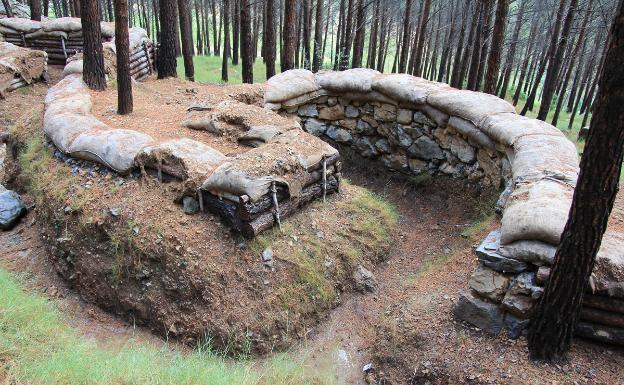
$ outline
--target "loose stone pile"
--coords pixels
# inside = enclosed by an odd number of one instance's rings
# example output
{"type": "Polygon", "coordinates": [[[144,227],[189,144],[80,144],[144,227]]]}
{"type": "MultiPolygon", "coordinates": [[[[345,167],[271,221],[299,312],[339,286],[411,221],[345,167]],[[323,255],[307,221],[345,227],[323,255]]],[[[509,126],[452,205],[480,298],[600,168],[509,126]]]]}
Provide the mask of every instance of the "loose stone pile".
{"type": "Polygon", "coordinates": [[[0,41],[0,99],[5,92],[9,92],[37,81],[47,79],[47,57],[46,53],[42,51],[25,49],[9,43],[0,41]]]}
{"type": "MultiPolygon", "coordinates": [[[[271,78],[266,84],[265,107],[283,114],[299,116],[306,131],[352,149],[365,158],[380,160],[388,169],[417,175],[422,173],[441,174],[468,178],[503,190],[496,207],[502,215],[500,230],[490,234],[477,250],[479,264],[470,281],[470,290],[461,293],[455,311],[460,318],[496,335],[506,326],[511,337],[518,337],[526,327],[533,307],[541,293],[567,218],[578,173],[578,158],[575,146],[556,128],[544,122],[517,115],[512,105],[492,95],[452,88],[447,85],[403,74],[385,75],[371,69],[354,69],[341,72],[323,72],[315,74],[305,70],[291,70],[271,78]]],[[[622,304],[624,284],[624,236],[608,232],[597,263],[578,334],[624,345],[624,308],[622,304]]]]}

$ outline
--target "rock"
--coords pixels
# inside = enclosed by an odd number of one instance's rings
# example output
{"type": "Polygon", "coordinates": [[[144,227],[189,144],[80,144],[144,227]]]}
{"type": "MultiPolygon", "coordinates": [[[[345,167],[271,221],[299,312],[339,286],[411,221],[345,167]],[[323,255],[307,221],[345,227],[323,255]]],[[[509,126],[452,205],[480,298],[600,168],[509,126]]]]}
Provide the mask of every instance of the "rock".
{"type": "Polygon", "coordinates": [[[428,160],[437,159],[444,159],[444,155],[439,145],[433,140],[426,136],[422,136],[417,139],[414,142],[408,149],[410,156],[428,160]]]}
{"type": "Polygon", "coordinates": [[[272,270],[274,265],[273,254],[272,249],[269,247],[264,249],[261,255],[261,259],[264,265],[272,270]]]}
{"type": "Polygon", "coordinates": [[[375,129],[367,122],[365,120],[359,119],[356,124],[356,128],[355,131],[361,134],[366,135],[370,135],[374,133],[375,129]]]}
{"type": "Polygon", "coordinates": [[[351,131],[355,131],[357,126],[357,121],[354,119],[342,119],[337,122],[339,126],[351,131]]]}
{"type": "Polygon", "coordinates": [[[0,184],[0,229],[5,230],[9,230],[14,227],[22,216],[26,214],[26,209],[19,195],[15,192],[11,190],[7,190],[0,184]]]}
{"type": "Polygon", "coordinates": [[[527,269],[528,265],[524,262],[502,256],[496,252],[500,246],[500,242],[501,234],[500,230],[496,230],[489,233],[488,235],[476,250],[476,253],[479,259],[488,267],[500,272],[509,273],[518,273],[527,269]]]}
{"type": "Polygon", "coordinates": [[[451,152],[457,156],[462,163],[473,163],[476,158],[475,149],[467,142],[458,136],[453,134],[450,139],[450,148],[451,152]]]}
{"type": "Polygon", "coordinates": [[[307,104],[299,107],[298,110],[297,114],[300,116],[309,117],[318,117],[319,113],[318,112],[317,106],[314,104],[307,104]]]}
{"type": "Polygon", "coordinates": [[[397,117],[396,119],[397,123],[404,124],[410,124],[412,121],[413,111],[411,110],[399,108],[397,112],[397,117]]]}
{"type": "Polygon", "coordinates": [[[408,161],[408,165],[411,171],[416,174],[420,174],[427,171],[428,170],[427,163],[428,162],[418,159],[414,158],[410,158],[408,161]]]}
{"type": "Polygon", "coordinates": [[[525,319],[519,318],[509,313],[505,315],[504,323],[508,331],[508,337],[511,339],[518,339],[527,329],[530,323],[530,319],[525,319]]]}
{"type": "Polygon", "coordinates": [[[331,125],[327,130],[326,135],[333,140],[334,140],[341,143],[348,143],[352,142],[352,136],[347,130],[331,125]]]}
{"type": "Polygon", "coordinates": [[[361,156],[368,158],[378,155],[377,149],[371,141],[369,137],[361,137],[354,142],[353,147],[361,156]]]}
{"type": "Polygon", "coordinates": [[[471,276],[469,282],[469,286],[483,297],[499,302],[502,300],[509,284],[509,278],[498,272],[484,266],[480,265],[471,276]]]}
{"type": "Polygon", "coordinates": [[[327,127],[326,123],[314,118],[310,118],[305,121],[304,125],[304,129],[309,133],[316,136],[320,136],[326,132],[327,127]]]}
{"type": "Polygon", "coordinates": [[[350,105],[347,105],[345,111],[345,116],[348,118],[357,118],[360,114],[360,113],[359,109],[350,105]]]}
{"type": "Polygon", "coordinates": [[[334,106],[339,103],[337,97],[328,97],[327,102],[328,106],[334,106]]]}
{"type": "Polygon", "coordinates": [[[403,170],[408,167],[407,164],[407,158],[404,154],[396,153],[387,154],[382,156],[381,159],[382,163],[388,168],[392,170],[399,171],[403,170]]]}
{"type": "Polygon", "coordinates": [[[376,120],[375,120],[373,116],[369,115],[364,115],[360,118],[365,122],[368,123],[371,127],[376,128],[379,126],[379,122],[376,120]]]}
{"type": "Polygon", "coordinates": [[[405,132],[409,134],[413,139],[416,139],[424,135],[424,131],[421,127],[414,124],[410,125],[404,127],[405,132]]]}
{"type": "Polygon", "coordinates": [[[433,121],[426,116],[423,112],[419,111],[415,111],[413,115],[413,120],[414,122],[422,125],[426,125],[431,127],[435,127],[436,125],[433,121]]]}
{"type": "Polygon", "coordinates": [[[397,110],[396,106],[388,104],[382,104],[374,108],[374,118],[377,120],[391,122],[395,121],[397,116],[397,110]]]}
{"type": "Polygon", "coordinates": [[[198,210],[200,209],[198,201],[194,198],[189,196],[187,196],[183,198],[183,207],[184,213],[190,215],[195,214],[200,211],[198,210]]]}
{"type": "Polygon", "coordinates": [[[502,329],[503,323],[503,314],[497,305],[477,298],[467,291],[462,291],[456,305],[453,310],[455,315],[462,320],[467,322],[493,335],[498,335],[502,329]]]}
{"type": "Polygon", "coordinates": [[[109,213],[114,217],[119,217],[121,214],[121,209],[119,208],[110,208],[109,213]]]}
{"type": "Polygon", "coordinates": [[[502,308],[508,311],[517,316],[524,318],[530,317],[535,301],[531,296],[520,294],[513,294],[508,291],[505,295],[501,304],[502,308]]]}
{"type": "Polygon", "coordinates": [[[408,148],[413,142],[412,138],[404,129],[402,125],[398,124],[394,124],[394,132],[396,137],[398,141],[398,145],[404,148],[408,148]]]}
{"type": "Polygon", "coordinates": [[[509,198],[509,197],[513,191],[513,182],[510,180],[506,185],[505,189],[503,191],[500,195],[495,205],[495,209],[496,213],[502,215],[503,212],[509,198]]]}
{"type": "Polygon", "coordinates": [[[535,287],[535,273],[527,271],[519,274],[513,279],[509,288],[508,292],[512,294],[518,294],[531,295],[534,287],[535,287]]]}
{"type": "Polygon", "coordinates": [[[380,153],[383,153],[387,154],[391,152],[391,148],[389,143],[387,139],[379,139],[375,144],[375,146],[380,153]]]}
{"type": "Polygon", "coordinates": [[[378,284],[372,272],[359,265],[357,269],[353,272],[353,278],[355,282],[355,286],[356,290],[362,293],[369,292],[373,292],[377,290],[378,284]]]}
{"type": "Polygon", "coordinates": [[[337,104],[330,107],[322,107],[319,112],[319,118],[325,120],[339,120],[345,117],[344,112],[344,108],[341,104],[337,104]]]}

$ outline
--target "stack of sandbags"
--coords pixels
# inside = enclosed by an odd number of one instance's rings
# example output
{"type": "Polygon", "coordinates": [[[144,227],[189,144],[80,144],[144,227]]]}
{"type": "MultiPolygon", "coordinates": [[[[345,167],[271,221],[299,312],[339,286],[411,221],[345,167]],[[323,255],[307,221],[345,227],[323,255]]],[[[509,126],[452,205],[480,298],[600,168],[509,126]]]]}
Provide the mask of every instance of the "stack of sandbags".
{"type": "Polygon", "coordinates": [[[281,218],[297,212],[303,205],[337,191],[339,187],[341,166],[337,150],[320,140],[300,130],[291,130],[277,136],[266,144],[239,155],[221,165],[209,176],[200,189],[200,203],[203,208],[220,216],[232,227],[247,237],[251,238],[280,222],[281,218]]]}
{"type": "MultiPolygon", "coordinates": [[[[0,33],[6,41],[25,47],[42,50],[48,53],[49,62],[52,64],[65,64],[68,58],[83,50],[83,42],[81,22],[80,18],[65,17],[56,19],[50,19],[39,22],[23,18],[15,17],[0,19],[0,33]]],[[[114,36],[114,23],[106,22],[101,22],[102,42],[110,41],[114,36]]]]}
{"type": "Polygon", "coordinates": [[[0,98],[5,93],[27,85],[41,79],[45,80],[47,76],[47,55],[44,51],[25,49],[6,42],[0,42],[0,98]]]}
{"type": "MultiPolygon", "coordinates": [[[[30,9],[28,5],[20,3],[15,0],[6,0],[9,5],[12,12],[12,16],[17,17],[29,19],[30,17],[30,9]]],[[[0,1],[0,18],[4,18],[8,17],[8,13],[4,6],[4,1],[0,1]]]]}

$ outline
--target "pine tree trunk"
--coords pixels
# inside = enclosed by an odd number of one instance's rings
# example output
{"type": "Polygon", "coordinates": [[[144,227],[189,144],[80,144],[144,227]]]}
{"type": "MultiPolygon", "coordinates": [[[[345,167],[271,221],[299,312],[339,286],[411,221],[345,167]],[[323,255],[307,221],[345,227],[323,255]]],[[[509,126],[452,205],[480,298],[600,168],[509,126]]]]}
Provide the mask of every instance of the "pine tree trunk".
{"type": "Polygon", "coordinates": [[[510,79],[518,41],[520,34],[521,28],[523,23],[523,19],[524,13],[528,0],[521,0],[520,7],[517,15],[516,22],[506,61],[501,89],[499,95],[501,99],[505,99],[506,97],[510,79]]]}
{"type": "Polygon", "coordinates": [[[194,81],[193,49],[192,32],[192,21],[190,15],[189,0],[177,0],[178,6],[179,21],[181,33],[183,61],[184,62],[185,74],[186,79],[190,81],[194,81]]]}
{"type": "Polygon", "coordinates": [[[12,18],[13,16],[13,14],[12,9],[10,5],[9,0],[2,0],[2,3],[4,8],[6,12],[7,17],[12,18]]]}
{"type": "Polygon", "coordinates": [[[268,79],[275,75],[276,47],[275,16],[275,0],[266,0],[266,17],[267,21],[266,36],[264,36],[266,72],[266,78],[268,79]]]}
{"type": "Polygon", "coordinates": [[[34,20],[41,21],[41,0],[30,0],[30,20],[34,20]]]}
{"type": "Polygon", "coordinates": [[[129,62],[130,51],[129,44],[128,17],[128,0],[115,0],[114,5],[115,31],[116,62],[117,70],[117,78],[118,114],[123,115],[133,112],[132,78],[131,78],[129,62]]]}
{"type": "Polygon", "coordinates": [[[219,56],[220,54],[221,49],[220,42],[220,33],[217,33],[217,26],[216,5],[216,1],[218,0],[210,0],[211,5],[212,17],[213,44],[213,51],[215,56],[219,56]]]}
{"type": "Polygon", "coordinates": [[[284,7],[283,45],[281,65],[281,71],[283,72],[294,68],[294,61],[296,45],[296,0],[285,0],[284,7]]]}
{"type": "Polygon", "coordinates": [[[483,34],[483,30],[485,19],[484,1],[488,0],[481,0],[477,7],[478,11],[474,14],[478,15],[475,20],[478,25],[472,27],[475,31],[474,35],[474,46],[472,49],[472,53],[470,61],[470,69],[468,75],[467,89],[472,90],[476,90],[477,87],[478,73],[482,43],[483,34]]]}
{"type": "MultiPolygon", "coordinates": [[[[550,109],[561,67],[564,54],[567,44],[578,0],[571,0],[570,2],[568,11],[564,22],[560,37],[555,47],[553,48],[554,54],[550,61],[549,66],[544,83],[542,100],[538,114],[536,119],[545,120],[550,109]]],[[[567,3],[567,0],[560,0],[563,2],[567,3]]]]}
{"type": "Polygon", "coordinates": [[[314,47],[312,68],[312,72],[318,72],[322,65],[322,40],[323,8],[323,0],[317,0],[316,7],[315,33],[314,40],[314,47]]]}
{"type": "Polygon", "coordinates": [[[175,42],[176,38],[176,14],[175,10],[176,6],[175,0],[159,0],[159,4],[161,28],[160,45],[158,52],[158,60],[157,64],[158,70],[158,78],[160,79],[177,76],[176,65],[176,46],[175,42]]]}
{"type": "Polygon", "coordinates": [[[624,72],[621,67],[624,60],[624,1],[620,0],[610,36],[599,87],[600,91],[580,166],[580,172],[569,215],[554,261],[546,288],[536,308],[531,324],[528,341],[531,358],[543,360],[558,360],[566,357],[579,316],[583,295],[587,286],[617,193],[624,152],[624,122],[621,118],[624,104],[624,72]]]}
{"type": "Polygon", "coordinates": [[[366,32],[366,9],[365,0],[358,0],[356,22],[355,32],[355,36],[353,44],[353,49],[352,68],[357,68],[362,67],[362,63],[364,47],[364,43],[366,32]]]}
{"type": "Polygon", "coordinates": [[[97,0],[81,0],[81,20],[84,43],[83,62],[83,79],[89,88],[93,90],[105,90],[106,86],[106,82],[105,75],[100,22],[99,21],[99,4],[97,0]]]}
{"type": "Polygon", "coordinates": [[[301,41],[303,45],[303,68],[310,70],[312,62],[310,49],[311,31],[311,0],[303,0],[302,3],[302,20],[303,32],[301,41]]]}
{"type": "Polygon", "coordinates": [[[488,58],[487,71],[485,80],[484,91],[485,93],[496,94],[496,84],[499,74],[503,46],[505,35],[505,27],[507,22],[508,6],[508,0],[498,0],[496,12],[496,20],[494,24],[494,28],[490,54],[488,58]]]}
{"type": "Polygon", "coordinates": [[[222,5],[223,27],[223,46],[222,69],[222,81],[227,82],[229,81],[228,74],[228,62],[230,50],[230,13],[231,7],[230,0],[223,0],[222,5]]]}
{"type": "Polygon", "coordinates": [[[232,0],[232,7],[231,11],[232,19],[232,65],[239,65],[240,40],[240,0],[232,0]]]}
{"type": "Polygon", "coordinates": [[[398,72],[403,73],[406,71],[408,57],[409,45],[406,45],[405,42],[409,41],[410,33],[410,28],[412,5],[412,0],[406,0],[405,6],[405,10],[403,22],[403,35],[402,39],[403,43],[403,47],[401,51],[400,56],[398,67],[398,72]]]}
{"type": "MultiPolygon", "coordinates": [[[[470,0],[466,0],[462,12],[462,20],[460,28],[459,39],[453,62],[453,70],[451,75],[450,86],[457,88],[461,88],[461,84],[464,79],[460,79],[461,72],[462,68],[462,53],[464,50],[463,43],[466,30],[467,18],[468,20],[470,5],[470,0]]],[[[469,46],[464,49],[468,50],[469,46]]]]}
{"type": "Polygon", "coordinates": [[[427,27],[428,23],[431,0],[424,0],[419,27],[417,46],[414,59],[414,75],[420,77],[423,71],[423,53],[427,27]]]}
{"type": "Polygon", "coordinates": [[[251,6],[249,0],[240,0],[240,21],[241,43],[242,74],[242,82],[244,83],[253,84],[253,41],[251,23],[251,6]]]}

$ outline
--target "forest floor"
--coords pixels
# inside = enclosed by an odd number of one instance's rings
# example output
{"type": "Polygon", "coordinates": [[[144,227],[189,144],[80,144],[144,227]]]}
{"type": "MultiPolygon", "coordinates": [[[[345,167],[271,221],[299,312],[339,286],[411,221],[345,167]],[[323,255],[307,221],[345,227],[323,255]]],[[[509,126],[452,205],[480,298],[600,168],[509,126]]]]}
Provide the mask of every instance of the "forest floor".
{"type": "MultiPolygon", "coordinates": [[[[492,209],[496,194],[458,180],[442,179],[418,181],[396,178],[383,171],[346,160],[345,175],[352,183],[373,191],[393,204],[399,213],[399,229],[394,236],[395,244],[386,260],[373,271],[379,284],[378,292],[368,295],[346,294],[337,308],[310,333],[276,362],[271,358],[237,361],[203,356],[196,350],[156,337],[146,330],[127,323],[82,300],[54,271],[39,231],[39,224],[31,211],[13,231],[0,233],[0,288],[11,294],[0,298],[0,325],[11,325],[7,317],[20,302],[48,308],[43,316],[22,319],[35,328],[39,322],[49,322],[47,311],[57,312],[63,331],[72,335],[69,341],[78,345],[77,351],[88,358],[60,369],[88,372],[84,365],[106,365],[111,361],[131,361],[123,383],[140,383],[138,372],[172,373],[164,383],[172,383],[173,374],[191,370],[203,374],[208,370],[217,383],[314,383],[363,384],[374,376],[364,377],[361,367],[373,362],[376,380],[389,384],[519,384],[624,384],[624,349],[575,339],[568,364],[556,365],[535,364],[528,359],[525,338],[510,340],[504,335],[491,337],[455,319],[451,312],[460,290],[464,289],[475,266],[474,246],[489,232],[500,224],[492,209]]],[[[42,103],[46,88],[43,84],[17,91],[0,103],[1,124],[6,128],[21,115],[42,103]]],[[[624,230],[624,193],[620,193],[610,223],[611,228],[624,230]]],[[[4,383],[2,370],[21,363],[13,361],[13,352],[0,342],[0,383],[4,383]]],[[[50,333],[49,340],[54,341],[59,328],[41,328],[41,333],[50,333]]],[[[55,347],[44,340],[41,354],[55,347]]],[[[196,383],[196,376],[188,375],[186,383],[196,383]]],[[[90,378],[92,383],[103,383],[102,378],[90,378]]],[[[163,380],[155,374],[150,381],[163,380]]],[[[16,340],[18,349],[24,341],[16,340]]]]}

